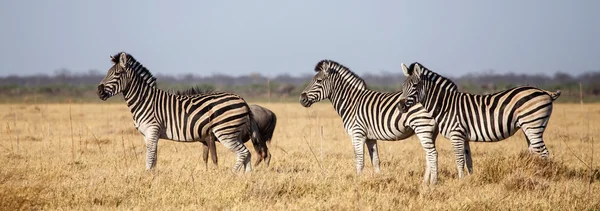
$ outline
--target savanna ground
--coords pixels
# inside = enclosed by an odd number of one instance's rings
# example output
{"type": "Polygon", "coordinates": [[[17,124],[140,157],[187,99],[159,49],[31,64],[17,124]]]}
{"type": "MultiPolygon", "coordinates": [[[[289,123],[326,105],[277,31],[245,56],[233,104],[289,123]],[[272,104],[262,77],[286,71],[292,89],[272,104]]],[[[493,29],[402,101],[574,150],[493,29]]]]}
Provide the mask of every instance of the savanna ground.
{"type": "Polygon", "coordinates": [[[461,180],[457,179],[453,153],[448,140],[439,136],[437,142],[439,157],[439,185],[423,187],[422,180],[425,164],[424,152],[415,136],[400,142],[379,142],[382,173],[376,175],[368,161],[363,175],[356,176],[353,149],[342,127],[341,121],[328,102],[317,103],[307,110],[296,103],[260,103],[278,114],[278,124],[270,148],[273,156],[271,166],[255,165],[252,174],[230,173],[235,155],[218,144],[219,167],[209,164],[206,170],[201,158],[200,143],[179,143],[163,140],[159,142],[157,169],[153,172],[145,172],[145,148],[141,136],[134,128],[131,115],[123,102],[96,104],[0,104],[1,131],[0,148],[0,210],[29,209],[65,209],[69,210],[106,209],[154,209],[299,210],[444,210],[523,209],[548,210],[600,210],[600,127],[600,104],[557,104],[544,137],[551,153],[550,161],[543,161],[526,153],[526,144],[523,134],[519,132],[507,140],[496,143],[472,143],[474,174],[461,180]]]}

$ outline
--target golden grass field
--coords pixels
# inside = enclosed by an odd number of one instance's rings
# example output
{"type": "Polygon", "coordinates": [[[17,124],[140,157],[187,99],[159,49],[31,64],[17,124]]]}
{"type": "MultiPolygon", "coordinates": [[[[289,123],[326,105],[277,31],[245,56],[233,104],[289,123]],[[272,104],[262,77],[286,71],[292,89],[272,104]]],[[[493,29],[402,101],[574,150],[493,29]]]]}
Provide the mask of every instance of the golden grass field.
{"type": "Polygon", "coordinates": [[[278,124],[270,148],[273,156],[271,166],[255,165],[252,174],[230,173],[235,155],[218,144],[219,167],[209,164],[206,170],[201,158],[201,145],[197,143],[180,143],[164,140],[159,141],[157,168],[153,173],[145,171],[145,148],[141,136],[134,128],[131,115],[123,102],[119,103],[77,104],[0,104],[1,129],[0,150],[0,210],[30,209],[103,210],[127,209],[144,210],[187,209],[216,210],[465,210],[494,210],[498,209],[527,210],[600,210],[600,108],[600,104],[557,104],[544,137],[552,156],[548,162],[526,154],[526,143],[521,131],[505,141],[494,143],[472,143],[474,174],[460,180],[456,178],[455,160],[448,140],[440,136],[437,140],[439,157],[439,185],[423,186],[422,180],[425,164],[424,153],[416,137],[396,142],[379,142],[382,174],[374,174],[370,162],[366,162],[364,175],[356,176],[352,145],[342,127],[341,120],[328,102],[318,103],[307,109],[296,103],[259,103],[278,114],[278,124]],[[591,163],[594,173],[588,168],[591,163]]]}

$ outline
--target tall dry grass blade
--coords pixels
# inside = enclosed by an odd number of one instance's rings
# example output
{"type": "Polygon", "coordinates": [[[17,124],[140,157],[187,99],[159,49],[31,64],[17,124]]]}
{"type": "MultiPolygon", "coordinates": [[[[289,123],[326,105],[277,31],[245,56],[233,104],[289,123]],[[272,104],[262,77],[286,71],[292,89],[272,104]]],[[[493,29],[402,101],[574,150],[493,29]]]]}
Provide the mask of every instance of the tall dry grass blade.
{"type": "Polygon", "coordinates": [[[304,136],[303,138],[304,142],[305,142],[314,158],[317,162],[319,167],[321,170],[322,177],[323,176],[325,176],[325,173],[320,161],[319,160],[312,149],[312,148],[308,142],[306,141],[306,137],[304,136]]]}
{"type": "Polygon", "coordinates": [[[79,153],[82,154],[84,153],[84,149],[82,147],[83,139],[82,141],[82,136],[81,125],[78,130],[79,140],[79,153]]]}
{"type": "Polygon", "coordinates": [[[189,170],[184,166],[181,168],[189,172],[190,174],[191,183],[194,193],[194,198],[197,206],[198,205],[200,204],[198,200],[199,196],[198,197],[197,189],[195,184],[195,180],[193,175],[193,171],[191,170],[189,170]]]}
{"type": "Polygon", "coordinates": [[[72,112],[71,99],[69,99],[69,116],[70,126],[71,144],[71,150],[72,160],[74,163],[75,157],[74,142],[73,127],[72,112]]]}
{"type": "Polygon", "coordinates": [[[8,136],[7,136],[9,140],[9,141],[11,144],[11,151],[15,150],[14,149],[14,146],[12,141],[11,140],[12,134],[10,126],[8,122],[7,123],[7,127],[6,125],[8,136]]]}
{"type": "Polygon", "coordinates": [[[11,151],[11,150],[2,145],[0,145],[0,147],[9,152],[11,151]]]}
{"type": "Polygon", "coordinates": [[[127,162],[126,150],[125,146],[124,133],[125,132],[121,131],[122,146],[123,154],[123,158],[125,162],[126,164],[127,162]]]}
{"type": "Polygon", "coordinates": [[[86,124],[83,124],[89,133],[92,134],[93,137],[98,148],[101,153],[102,151],[102,147],[100,145],[100,141],[97,137],[86,124]]]}
{"type": "Polygon", "coordinates": [[[16,152],[18,155],[19,151],[19,135],[17,127],[17,115],[15,111],[14,116],[14,129],[16,141],[16,152]]]}
{"type": "Polygon", "coordinates": [[[584,161],[578,156],[576,154],[567,144],[564,140],[565,139],[561,139],[565,146],[571,153],[572,155],[582,163],[588,168],[592,168],[584,161]]]}
{"type": "Polygon", "coordinates": [[[596,171],[593,167],[594,153],[594,139],[595,138],[591,137],[591,150],[590,167],[589,172],[590,178],[588,184],[588,191],[591,197],[593,198],[593,192],[591,188],[592,184],[594,180],[594,177],[596,173],[596,171]]]}
{"type": "Polygon", "coordinates": [[[322,163],[323,160],[323,142],[324,138],[323,131],[323,126],[321,126],[320,129],[320,159],[322,163]]]}
{"type": "Polygon", "coordinates": [[[139,160],[138,156],[136,152],[136,148],[133,142],[130,142],[132,148],[133,154],[136,160],[139,160]]]}
{"type": "Polygon", "coordinates": [[[7,122],[7,131],[8,135],[6,136],[11,145],[11,149],[6,148],[5,146],[1,145],[0,146],[9,152],[11,152],[13,147],[12,145],[12,141],[10,139],[10,132],[9,125],[7,122]]]}
{"type": "Polygon", "coordinates": [[[288,152],[286,150],[281,147],[277,145],[273,145],[275,149],[276,148],[280,150],[286,154],[287,156],[288,152]]]}
{"type": "Polygon", "coordinates": [[[355,189],[354,187],[356,199],[357,205],[357,209],[359,210],[363,210],[362,207],[362,202],[360,193],[359,188],[359,182],[355,182],[355,189]]]}

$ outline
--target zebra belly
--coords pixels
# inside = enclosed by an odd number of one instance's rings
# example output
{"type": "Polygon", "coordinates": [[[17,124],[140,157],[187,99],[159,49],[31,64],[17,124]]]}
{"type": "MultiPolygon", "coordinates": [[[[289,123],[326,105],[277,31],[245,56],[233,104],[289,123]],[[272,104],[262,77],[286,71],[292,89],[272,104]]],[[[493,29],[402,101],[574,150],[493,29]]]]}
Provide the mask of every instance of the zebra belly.
{"type": "Polygon", "coordinates": [[[183,123],[181,122],[177,124],[166,124],[161,128],[160,133],[160,138],[165,139],[182,142],[191,142],[200,141],[204,138],[209,137],[202,134],[198,134],[195,130],[190,131],[190,128],[185,128],[185,129],[182,127],[183,123]]]}
{"type": "Polygon", "coordinates": [[[399,130],[389,131],[386,133],[378,131],[369,131],[369,132],[367,136],[368,139],[372,139],[384,141],[395,141],[402,140],[406,139],[414,134],[414,132],[412,129],[408,127],[404,127],[399,130]]]}
{"type": "MultiPolygon", "coordinates": [[[[485,130],[487,131],[477,130],[470,130],[468,137],[469,142],[470,141],[481,142],[495,142],[503,140],[515,134],[519,129],[520,128],[509,128],[511,129],[507,129],[508,133],[503,133],[496,131],[491,131],[485,130]]],[[[451,136],[445,136],[448,138],[451,136]]]]}
{"type": "Polygon", "coordinates": [[[174,141],[185,142],[205,141],[206,141],[207,137],[200,137],[196,136],[193,138],[190,136],[186,136],[182,133],[179,131],[173,131],[173,134],[168,131],[164,130],[161,133],[160,138],[174,141]]]}

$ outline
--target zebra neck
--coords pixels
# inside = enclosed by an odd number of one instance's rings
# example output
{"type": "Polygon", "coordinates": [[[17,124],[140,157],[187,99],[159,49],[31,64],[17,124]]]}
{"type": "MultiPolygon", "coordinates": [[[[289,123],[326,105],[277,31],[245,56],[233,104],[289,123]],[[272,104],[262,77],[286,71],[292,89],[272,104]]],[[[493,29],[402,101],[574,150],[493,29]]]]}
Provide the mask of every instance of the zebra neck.
{"type": "Polygon", "coordinates": [[[153,108],[154,100],[156,96],[160,90],[155,87],[150,85],[146,83],[138,77],[134,77],[130,85],[127,89],[123,91],[123,95],[128,107],[129,107],[135,121],[138,122],[143,118],[143,114],[153,113],[153,108]]]}
{"type": "Polygon", "coordinates": [[[438,122],[446,116],[443,116],[451,113],[447,111],[449,111],[452,105],[456,103],[460,93],[455,90],[452,90],[445,87],[435,87],[440,85],[433,83],[426,89],[426,95],[423,99],[422,104],[430,114],[431,113],[434,119],[438,122]]]}
{"type": "Polygon", "coordinates": [[[350,86],[339,86],[337,87],[343,87],[341,90],[340,88],[332,90],[331,95],[329,98],[333,106],[336,111],[343,119],[348,116],[352,109],[351,109],[354,105],[355,102],[350,99],[356,99],[358,93],[364,92],[365,90],[358,89],[350,86]]]}

